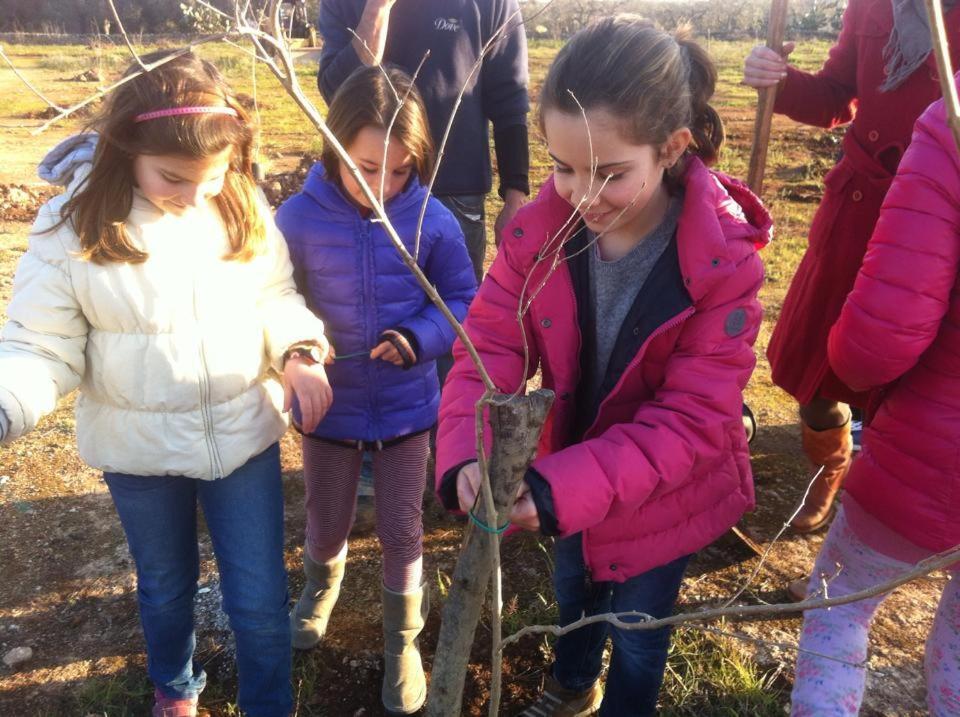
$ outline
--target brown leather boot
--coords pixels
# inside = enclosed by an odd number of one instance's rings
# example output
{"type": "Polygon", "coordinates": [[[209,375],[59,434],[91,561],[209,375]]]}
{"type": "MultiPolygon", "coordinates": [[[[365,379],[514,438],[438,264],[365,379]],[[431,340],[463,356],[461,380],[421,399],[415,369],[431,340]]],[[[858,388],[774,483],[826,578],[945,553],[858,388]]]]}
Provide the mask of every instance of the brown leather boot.
{"type": "Polygon", "coordinates": [[[804,504],[791,523],[793,531],[799,533],[812,533],[828,525],[832,513],[833,501],[846,475],[852,460],[852,445],[851,424],[849,418],[844,425],[837,428],[817,432],[803,423],[803,448],[815,470],[823,469],[811,486],[804,504]]]}

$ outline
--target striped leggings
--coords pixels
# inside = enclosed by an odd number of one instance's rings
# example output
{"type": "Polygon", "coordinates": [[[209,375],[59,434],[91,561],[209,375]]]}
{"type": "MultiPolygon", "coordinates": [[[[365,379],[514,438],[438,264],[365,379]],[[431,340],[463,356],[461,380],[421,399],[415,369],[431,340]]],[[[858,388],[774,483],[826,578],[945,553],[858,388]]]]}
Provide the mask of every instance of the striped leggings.
{"type": "MultiPolygon", "coordinates": [[[[422,551],[423,535],[422,504],[426,478],[426,466],[429,450],[429,432],[423,432],[372,453],[375,496],[376,529],[383,553],[383,584],[392,592],[405,593],[415,591],[422,582],[422,551]]],[[[314,562],[325,562],[345,551],[348,536],[354,520],[362,454],[360,450],[308,436],[303,436],[303,458],[306,495],[306,548],[314,562]]]]}

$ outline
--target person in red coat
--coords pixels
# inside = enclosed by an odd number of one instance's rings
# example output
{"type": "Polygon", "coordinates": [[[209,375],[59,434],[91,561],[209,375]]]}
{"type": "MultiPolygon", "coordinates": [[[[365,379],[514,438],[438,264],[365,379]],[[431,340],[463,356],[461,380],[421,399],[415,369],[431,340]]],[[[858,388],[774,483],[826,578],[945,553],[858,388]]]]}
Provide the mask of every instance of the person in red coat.
{"type": "MultiPolygon", "coordinates": [[[[791,284],[768,348],[773,381],[799,401],[805,453],[814,467],[824,466],[791,526],[798,532],[812,532],[828,524],[834,498],[852,461],[849,404],[864,407],[867,395],[846,384],[830,367],[827,357],[827,336],[854,281],[883,200],[907,146],[916,117],[941,94],[923,0],[850,0],[844,15],[841,33],[822,69],[812,74],[788,65],[785,59],[794,48],[794,43],[785,43],[783,57],[767,47],[756,47],[745,60],[743,84],[759,88],[778,85],[775,111],[802,123],[829,128],[849,123],[838,164],[826,175],[824,195],[810,229],[808,247],[791,284]]],[[[946,0],[948,36],[955,66],[960,56],[960,9],[946,0]]]]}
{"type": "MultiPolygon", "coordinates": [[[[886,198],[856,281],[828,338],[828,354],[833,373],[853,390],[874,392],[877,408],[864,433],[863,453],[851,466],[840,509],[817,559],[809,590],[817,590],[822,576],[829,577],[829,597],[839,597],[885,582],[910,570],[919,561],[960,544],[960,465],[957,460],[957,438],[960,416],[960,159],[940,100],[920,117],[911,143],[886,198]]],[[[856,715],[862,698],[869,623],[883,595],[839,607],[809,611],[805,616],[792,700],[794,715],[856,715]]],[[[960,715],[960,581],[955,563],[952,579],[945,585],[926,647],[927,699],[930,715],[960,715]]]]}

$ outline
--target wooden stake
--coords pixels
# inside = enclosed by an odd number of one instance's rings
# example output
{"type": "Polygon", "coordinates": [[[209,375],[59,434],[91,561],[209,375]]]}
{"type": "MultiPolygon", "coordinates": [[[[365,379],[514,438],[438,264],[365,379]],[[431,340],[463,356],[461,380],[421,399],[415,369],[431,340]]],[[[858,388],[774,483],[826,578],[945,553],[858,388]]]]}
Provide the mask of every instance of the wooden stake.
{"type": "MultiPolygon", "coordinates": [[[[471,524],[467,531],[448,595],[443,606],[441,628],[432,669],[431,681],[426,712],[429,717],[449,717],[462,714],[462,698],[467,668],[474,637],[493,567],[491,559],[492,546],[490,536],[471,524]]],[[[503,525],[515,500],[518,487],[529,464],[535,454],[543,424],[554,398],[553,391],[541,389],[526,396],[494,395],[489,404],[489,415],[493,437],[489,471],[496,513],[490,516],[482,502],[478,505],[477,518],[490,527],[503,525]]]]}
{"type": "MultiPolygon", "coordinates": [[[[775,98],[777,86],[758,89],[758,100],[752,148],[747,179],[747,184],[756,195],[761,196],[775,98]]],[[[787,0],[772,0],[768,25],[767,46],[778,53],[782,53],[787,14],[787,0]]]]}

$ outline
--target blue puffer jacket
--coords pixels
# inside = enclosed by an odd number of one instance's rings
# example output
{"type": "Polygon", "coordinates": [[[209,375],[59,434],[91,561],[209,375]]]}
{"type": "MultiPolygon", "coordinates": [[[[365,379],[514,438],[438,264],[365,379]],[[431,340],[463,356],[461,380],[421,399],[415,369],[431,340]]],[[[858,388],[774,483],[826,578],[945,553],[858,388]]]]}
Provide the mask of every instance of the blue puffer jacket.
{"type": "MultiPolygon", "coordinates": [[[[334,396],[332,407],[312,435],[326,438],[354,440],[386,440],[427,429],[436,422],[440,393],[434,360],[450,350],[455,336],[452,327],[427,297],[378,222],[361,214],[336,185],[326,179],[322,165],[313,166],[301,192],[288,199],[277,211],[276,221],[289,246],[298,287],[312,310],[325,321],[326,333],[340,357],[373,349],[384,330],[399,329],[414,337],[418,363],[406,370],[367,356],[338,360],[327,369],[334,396]]],[[[456,217],[432,197],[425,214],[418,263],[458,320],[462,321],[476,290],[475,276],[456,217]]],[[[387,203],[386,210],[397,232],[412,254],[419,210],[427,191],[414,176],[404,190],[387,203]]]]}

